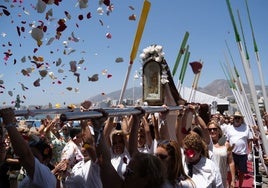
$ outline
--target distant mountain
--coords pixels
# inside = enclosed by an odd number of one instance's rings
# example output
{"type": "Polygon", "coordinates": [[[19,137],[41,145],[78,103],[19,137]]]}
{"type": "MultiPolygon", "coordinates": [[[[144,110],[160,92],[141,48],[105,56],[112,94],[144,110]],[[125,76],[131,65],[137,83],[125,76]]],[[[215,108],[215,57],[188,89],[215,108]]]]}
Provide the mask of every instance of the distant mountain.
{"type": "MultiPolygon", "coordinates": [[[[225,97],[233,95],[228,83],[228,81],[223,79],[219,79],[217,80],[216,80],[206,86],[202,88],[198,88],[198,91],[206,93],[213,96],[221,95],[221,96],[225,97]]],[[[262,95],[262,89],[260,85],[256,85],[255,88],[257,95],[262,95]]],[[[250,89],[248,84],[243,83],[243,87],[244,87],[246,93],[250,93],[250,89]]],[[[268,86],[266,86],[265,89],[266,89],[266,93],[268,93],[268,86]]]]}
{"type": "MultiPolygon", "coordinates": [[[[220,96],[223,98],[231,96],[233,96],[232,92],[230,88],[227,80],[222,79],[218,79],[216,80],[215,80],[206,86],[202,88],[203,87],[199,87],[197,90],[204,93],[214,96],[220,96]]],[[[97,95],[88,99],[91,100],[93,102],[99,102],[104,100],[105,99],[118,100],[120,96],[121,92],[121,90],[117,90],[117,91],[112,92],[105,95],[105,97],[101,95],[97,95]]],[[[126,89],[124,97],[124,99],[133,99],[133,90],[134,92],[134,96],[135,100],[142,98],[142,87],[134,87],[136,88],[132,88],[126,89]]],[[[244,84],[244,86],[246,93],[250,93],[250,90],[248,85],[246,84],[244,84]]],[[[261,91],[261,87],[260,85],[256,85],[256,92],[259,93],[258,91],[261,91]]],[[[268,94],[268,88],[266,85],[266,91],[268,94]]]]}
{"type": "Polygon", "coordinates": [[[202,88],[200,88],[199,86],[198,91],[214,96],[216,96],[220,94],[222,96],[228,96],[232,95],[232,92],[227,81],[228,80],[221,79],[217,79],[219,80],[216,80],[206,86],[202,88]]]}

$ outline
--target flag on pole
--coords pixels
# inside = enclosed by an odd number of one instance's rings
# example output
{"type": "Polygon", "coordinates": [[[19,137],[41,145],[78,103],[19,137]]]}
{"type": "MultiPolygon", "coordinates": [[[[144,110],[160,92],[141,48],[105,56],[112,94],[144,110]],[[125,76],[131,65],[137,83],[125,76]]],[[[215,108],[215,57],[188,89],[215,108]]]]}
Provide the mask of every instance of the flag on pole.
{"type": "Polygon", "coordinates": [[[187,45],[184,58],[183,63],[181,69],[181,70],[178,81],[177,85],[177,89],[180,93],[180,91],[183,81],[186,71],[190,55],[189,49],[189,45],[187,45]]]}
{"type": "Polygon", "coordinates": [[[187,31],[184,36],[182,43],[180,47],[179,52],[177,56],[176,61],[173,68],[172,72],[172,76],[174,76],[176,74],[178,66],[179,66],[179,63],[182,56],[185,52],[186,51],[185,48],[187,41],[189,37],[189,32],[187,31]]]}
{"type": "Polygon", "coordinates": [[[196,74],[200,72],[202,68],[202,66],[203,66],[201,62],[197,61],[193,61],[195,62],[191,62],[189,63],[191,67],[194,74],[196,74]]]}

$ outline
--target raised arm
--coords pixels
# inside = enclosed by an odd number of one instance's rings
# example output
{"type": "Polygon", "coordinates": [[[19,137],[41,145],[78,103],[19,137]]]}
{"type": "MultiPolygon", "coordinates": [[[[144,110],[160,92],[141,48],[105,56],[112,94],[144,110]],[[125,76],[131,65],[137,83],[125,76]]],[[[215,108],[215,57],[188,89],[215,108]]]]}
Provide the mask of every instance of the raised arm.
{"type": "Polygon", "coordinates": [[[150,129],[150,124],[152,124],[151,120],[149,120],[150,122],[147,121],[148,118],[144,116],[142,119],[142,124],[143,122],[146,138],[146,143],[149,147],[150,148],[152,144],[153,140],[152,135],[150,129]]]}
{"type": "Polygon", "coordinates": [[[0,168],[1,166],[5,161],[6,157],[6,151],[5,136],[5,132],[4,128],[0,122],[0,168]]]}
{"type": "Polygon", "coordinates": [[[154,138],[155,140],[159,140],[160,138],[158,126],[158,120],[155,116],[155,114],[152,114],[151,117],[153,119],[151,119],[154,129],[154,138]]]}
{"type": "Polygon", "coordinates": [[[195,120],[198,125],[200,126],[203,131],[203,138],[205,142],[209,145],[210,141],[210,137],[209,132],[207,128],[207,126],[203,119],[198,115],[196,113],[195,118],[195,120]]]}
{"type": "Polygon", "coordinates": [[[177,141],[180,147],[182,147],[182,141],[188,133],[190,129],[192,122],[192,118],[192,113],[188,114],[185,108],[183,108],[178,112],[177,121],[175,127],[177,141]],[[189,122],[186,120],[188,119],[191,119],[191,121],[189,122]],[[188,125],[186,124],[189,123],[191,123],[188,125]],[[187,117],[190,116],[191,116],[190,118],[187,117]]]}
{"type": "Polygon", "coordinates": [[[84,147],[87,151],[89,155],[92,160],[92,161],[96,161],[97,158],[95,148],[95,141],[94,137],[91,133],[90,127],[94,128],[92,127],[92,122],[91,120],[83,120],[80,122],[82,135],[82,139],[84,146],[84,147]]]}
{"type": "Polygon", "coordinates": [[[57,114],[53,119],[53,120],[48,122],[47,126],[41,131],[39,129],[39,133],[42,134],[43,134],[47,135],[50,131],[52,127],[56,125],[56,122],[57,124],[60,120],[59,116],[57,114]]]}
{"type": "Polygon", "coordinates": [[[235,187],[235,165],[232,154],[232,150],[234,146],[230,147],[228,147],[227,150],[227,160],[229,167],[231,176],[230,183],[231,186],[235,187]]]}
{"type": "Polygon", "coordinates": [[[108,117],[108,119],[106,120],[103,133],[104,139],[108,145],[109,146],[111,147],[112,144],[110,138],[111,132],[113,131],[114,127],[114,122],[113,124],[114,118],[112,117],[108,117]]]}
{"type": "Polygon", "coordinates": [[[8,132],[10,139],[11,142],[14,149],[14,151],[19,157],[19,159],[22,165],[26,170],[30,178],[32,179],[34,175],[35,163],[34,156],[30,148],[24,139],[18,131],[16,127],[16,121],[13,109],[9,108],[4,109],[0,110],[0,113],[3,119],[3,122],[8,132]]]}
{"type": "Polygon", "coordinates": [[[169,112],[167,106],[163,105],[164,108],[165,106],[167,110],[164,112],[159,112],[159,121],[158,119],[159,125],[159,134],[160,140],[169,140],[170,138],[169,132],[168,129],[169,124],[168,126],[166,119],[169,112]]]}
{"type": "Polygon", "coordinates": [[[137,154],[138,150],[138,131],[140,124],[141,118],[145,115],[144,110],[141,109],[143,108],[139,108],[137,107],[135,108],[141,110],[141,114],[138,114],[132,115],[133,120],[132,123],[131,130],[129,138],[129,153],[132,158],[136,152],[137,154]]]}
{"type": "MultiPolygon", "coordinates": [[[[203,139],[206,143],[208,146],[210,143],[210,136],[209,132],[207,128],[207,125],[203,118],[199,113],[201,113],[200,111],[201,109],[200,110],[200,106],[199,104],[195,104],[192,109],[193,111],[194,116],[194,120],[195,124],[200,125],[198,126],[202,129],[203,139]]],[[[203,114],[208,114],[211,112],[207,111],[203,111],[206,109],[202,109],[202,115],[203,114]]]]}
{"type": "MultiPolygon", "coordinates": [[[[100,167],[100,174],[103,186],[103,188],[118,187],[118,188],[123,187],[123,181],[111,163],[111,154],[108,146],[102,131],[98,131],[98,136],[96,136],[100,139],[98,140],[98,144],[96,144],[96,148],[98,160],[98,163],[100,167]]],[[[94,129],[99,130],[101,130],[104,125],[105,118],[104,117],[97,119],[93,119],[92,121],[94,129]]]]}

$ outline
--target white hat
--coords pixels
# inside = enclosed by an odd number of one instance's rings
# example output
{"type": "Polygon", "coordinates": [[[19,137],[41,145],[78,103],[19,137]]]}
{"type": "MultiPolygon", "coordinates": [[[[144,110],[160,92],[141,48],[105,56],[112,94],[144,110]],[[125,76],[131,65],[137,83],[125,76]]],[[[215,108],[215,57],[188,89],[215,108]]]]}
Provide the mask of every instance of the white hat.
{"type": "Polygon", "coordinates": [[[236,117],[245,117],[238,111],[236,111],[233,116],[236,117]]]}

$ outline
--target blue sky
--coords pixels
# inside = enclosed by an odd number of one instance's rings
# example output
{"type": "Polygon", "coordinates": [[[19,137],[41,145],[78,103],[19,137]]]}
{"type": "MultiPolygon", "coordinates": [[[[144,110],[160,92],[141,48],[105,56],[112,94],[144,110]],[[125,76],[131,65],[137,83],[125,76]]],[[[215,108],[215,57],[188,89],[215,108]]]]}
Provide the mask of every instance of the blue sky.
{"type": "MultiPolygon", "coordinates": [[[[0,5],[6,6],[11,15],[1,14],[0,19],[0,33],[1,43],[0,52],[1,56],[0,69],[0,80],[4,81],[0,90],[0,106],[11,105],[18,94],[26,105],[47,105],[50,101],[54,106],[57,102],[63,106],[73,103],[78,103],[98,94],[102,94],[105,100],[105,94],[122,88],[129,63],[129,58],[144,0],[110,0],[114,7],[113,11],[107,16],[105,5],[99,5],[98,1],[89,1],[87,9],[80,9],[77,5],[77,0],[62,1],[57,5],[47,5],[45,13],[39,13],[35,10],[36,0],[19,1],[5,0],[1,1],[0,5]],[[39,47],[29,32],[33,29],[29,24],[40,25],[41,21],[46,25],[47,29],[42,40],[43,44],[39,47]],[[67,27],[62,33],[60,39],[56,39],[49,45],[45,45],[51,37],[55,37],[58,20],[65,18],[67,27]],[[39,88],[34,86],[33,82],[41,77],[38,70],[52,71],[57,79],[53,80],[48,76],[41,79],[39,88]],[[77,79],[70,70],[69,62],[84,60],[77,71],[80,75],[80,83],[77,79]],[[37,69],[28,57],[43,57],[45,66],[37,69]],[[79,42],[69,41],[67,47],[62,43],[72,36],[73,31],[73,37],[78,38],[79,42]],[[45,16],[48,9],[53,9],[53,15],[51,20],[46,20],[45,16]],[[29,76],[23,76],[21,69],[34,68],[29,76]],[[99,73],[99,80],[91,83],[87,78],[99,73]],[[11,49],[12,55],[4,61],[4,53],[11,49]],[[133,14],[137,16],[135,21],[129,20],[129,16],[133,14]],[[26,29],[18,36],[17,27],[26,29]],[[101,6],[105,14],[100,15],[97,10],[101,6]],[[123,58],[123,62],[118,63],[114,61],[119,57],[123,58]],[[71,15],[71,19],[66,19],[65,10],[71,15]],[[62,61],[60,66],[55,65],[60,57],[62,61]],[[86,17],[89,12],[92,14],[90,20],[86,17]],[[21,83],[29,89],[22,90],[21,83]],[[111,34],[111,39],[106,37],[107,32],[111,34]],[[83,15],[83,20],[78,19],[78,15],[83,15]],[[26,62],[21,62],[22,57],[26,57],[26,62]],[[58,73],[59,68],[64,73],[58,73]],[[101,73],[106,69],[106,74],[101,73]],[[35,48],[39,49],[34,53],[35,48]],[[16,64],[13,63],[16,58],[16,64]],[[71,90],[66,89],[68,86],[71,90]]],[[[204,62],[198,86],[204,87],[216,79],[226,79],[219,62],[226,62],[226,55],[232,65],[225,42],[227,42],[242,79],[245,83],[246,81],[227,6],[226,1],[204,0],[171,0],[167,1],[151,0],[151,7],[144,30],[137,55],[134,62],[130,76],[128,87],[139,86],[140,80],[133,81],[135,71],[140,71],[141,63],[139,56],[143,49],[152,44],[162,45],[165,53],[165,58],[172,70],[184,35],[187,30],[190,34],[188,41],[190,56],[189,62],[201,60],[204,62]]],[[[248,1],[250,12],[263,70],[268,70],[268,45],[268,28],[266,24],[268,0],[248,1]]],[[[244,0],[230,0],[234,15],[238,25],[237,9],[239,11],[243,26],[255,83],[260,84],[258,70],[253,49],[251,33],[246,11],[246,5],[244,0]]],[[[194,75],[189,65],[182,85],[191,87],[194,75]]],[[[174,78],[175,84],[179,78],[180,65],[178,71],[174,78]]],[[[268,77],[263,72],[266,84],[268,81],[268,77]]]]}

